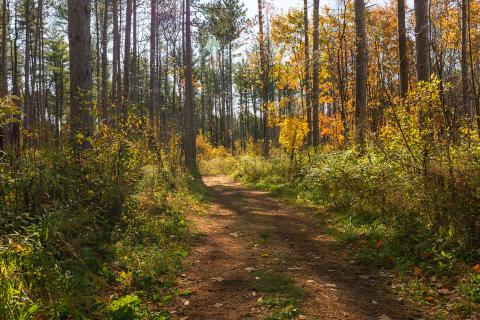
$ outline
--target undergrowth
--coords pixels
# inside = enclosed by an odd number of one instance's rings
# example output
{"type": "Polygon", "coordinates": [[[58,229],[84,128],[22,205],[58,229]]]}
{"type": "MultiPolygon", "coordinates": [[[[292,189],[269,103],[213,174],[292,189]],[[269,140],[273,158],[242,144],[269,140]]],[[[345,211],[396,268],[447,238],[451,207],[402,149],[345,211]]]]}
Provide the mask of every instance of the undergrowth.
{"type": "Polygon", "coordinates": [[[0,161],[0,319],[110,319],[114,320],[147,319],[169,319],[169,314],[163,309],[164,297],[171,295],[176,275],[188,253],[189,230],[185,215],[187,211],[197,209],[201,204],[201,192],[193,178],[181,169],[178,138],[172,137],[168,145],[152,146],[139,123],[129,127],[116,130],[103,126],[99,127],[91,141],[91,149],[77,155],[68,149],[44,147],[29,151],[20,158],[14,157],[0,161]]]}
{"type": "Polygon", "coordinates": [[[229,174],[239,181],[270,192],[288,202],[317,208],[318,216],[328,228],[328,232],[343,246],[349,247],[357,262],[378,269],[391,269],[398,273],[400,283],[394,286],[402,294],[427,306],[439,318],[448,318],[455,314],[458,319],[479,315],[480,289],[480,256],[477,239],[480,231],[476,229],[480,213],[478,174],[479,170],[476,144],[458,146],[452,151],[455,155],[455,194],[452,195],[451,175],[441,160],[432,160],[429,175],[424,176],[401,161],[387,157],[384,152],[371,148],[364,156],[353,150],[305,150],[297,154],[293,165],[288,154],[279,149],[272,150],[269,160],[249,151],[235,156],[223,155],[201,168],[205,174],[229,174]],[[212,163],[224,163],[212,171],[212,163]]]}

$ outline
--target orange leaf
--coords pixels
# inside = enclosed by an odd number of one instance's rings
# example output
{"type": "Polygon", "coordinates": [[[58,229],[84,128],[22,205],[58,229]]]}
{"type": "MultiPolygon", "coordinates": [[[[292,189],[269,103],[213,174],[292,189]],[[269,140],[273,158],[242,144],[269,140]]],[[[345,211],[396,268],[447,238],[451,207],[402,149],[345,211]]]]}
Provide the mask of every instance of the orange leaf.
{"type": "Polygon", "coordinates": [[[428,252],[424,252],[426,253],[422,253],[421,256],[422,259],[426,260],[432,257],[432,253],[428,252]]]}
{"type": "Polygon", "coordinates": [[[435,298],[430,296],[426,298],[426,300],[427,302],[432,304],[435,303],[435,298]]]}
{"type": "Polygon", "coordinates": [[[472,271],[476,273],[480,273],[480,264],[477,264],[472,267],[472,271]]]}
{"type": "Polygon", "coordinates": [[[416,266],[415,266],[413,270],[413,274],[416,276],[420,276],[422,272],[422,269],[416,266]]]}
{"type": "Polygon", "coordinates": [[[377,249],[381,248],[381,247],[383,244],[381,240],[376,240],[376,247],[377,249]]]}

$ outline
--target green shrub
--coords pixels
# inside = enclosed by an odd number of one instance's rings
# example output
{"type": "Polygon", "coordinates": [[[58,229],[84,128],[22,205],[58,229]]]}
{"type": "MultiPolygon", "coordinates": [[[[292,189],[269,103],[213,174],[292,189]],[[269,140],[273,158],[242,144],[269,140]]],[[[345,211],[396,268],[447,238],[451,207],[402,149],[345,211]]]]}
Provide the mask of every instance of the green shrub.
{"type": "Polygon", "coordinates": [[[138,296],[134,295],[127,295],[111,302],[107,308],[107,312],[109,316],[109,319],[114,320],[133,320],[140,319],[139,310],[140,305],[141,301],[138,296]]]}

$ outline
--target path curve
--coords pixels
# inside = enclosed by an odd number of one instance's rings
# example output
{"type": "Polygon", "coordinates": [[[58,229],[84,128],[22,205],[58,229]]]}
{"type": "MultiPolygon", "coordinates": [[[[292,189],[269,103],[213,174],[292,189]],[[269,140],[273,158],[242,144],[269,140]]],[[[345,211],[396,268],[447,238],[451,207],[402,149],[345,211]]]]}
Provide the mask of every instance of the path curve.
{"type": "Polygon", "coordinates": [[[200,237],[193,249],[189,265],[180,282],[181,290],[191,291],[191,295],[179,298],[175,303],[174,318],[185,320],[237,320],[264,319],[273,312],[262,300],[296,295],[299,302],[298,312],[293,319],[347,320],[351,319],[380,320],[396,319],[400,320],[421,319],[418,312],[390,292],[392,276],[378,271],[374,276],[366,269],[351,262],[346,252],[335,246],[331,238],[325,234],[322,226],[305,210],[285,204],[263,192],[250,189],[235,182],[228,176],[209,176],[202,179],[213,201],[208,215],[191,217],[200,237]]]}

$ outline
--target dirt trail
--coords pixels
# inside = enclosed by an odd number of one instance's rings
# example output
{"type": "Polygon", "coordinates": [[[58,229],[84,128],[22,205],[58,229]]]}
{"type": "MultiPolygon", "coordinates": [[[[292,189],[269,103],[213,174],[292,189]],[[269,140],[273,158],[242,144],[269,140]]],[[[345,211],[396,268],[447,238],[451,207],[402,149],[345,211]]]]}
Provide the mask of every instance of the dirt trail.
{"type": "Polygon", "coordinates": [[[204,177],[204,181],[212,198],[210,215],[193,217],[197,230],[201,235],[190,258],[190,265],[181,281],[181,288],[191,290],[192,294],[175,302],[175,319],[206,320],[264,319],[273,311],[260,302],[274,296],[294,296],[299,300],[298,314],[290,319],[421,319],[417,311],[399,300],[389,291],[391,279],[388,275],[380,272],[373,274],[349,260],[347,253],[334,246],[333,240],[322,231],[323,227],[302,209],[287,205],[263,192],[251,190],[234,182],[227,176],[204,177]]]}

